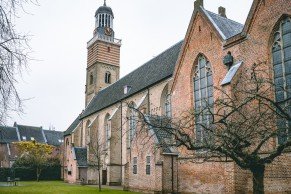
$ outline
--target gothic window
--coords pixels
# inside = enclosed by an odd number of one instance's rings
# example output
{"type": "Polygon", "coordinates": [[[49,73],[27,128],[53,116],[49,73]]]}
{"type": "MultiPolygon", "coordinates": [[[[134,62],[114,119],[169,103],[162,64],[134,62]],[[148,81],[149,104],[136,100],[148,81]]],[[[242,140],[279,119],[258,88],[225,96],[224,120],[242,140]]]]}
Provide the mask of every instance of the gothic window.
{"type": "Polygon", "coordinates": [[[105,75],[105,83],[110,84],[111,84],[111,73],[110,72],[106,72],[105,75]]]}
{"type": "Polygon", "coordinates": [[[146,158],[146,174],[149,175],[150,175],[151,166],[150,163],[151,158],[152,157],[148,156],[146,158]]]}
{"type": "Polygon", "coordinates": [[[206,140],[207,136],[207,134],[203,128],[202,125],[208,125],[210,121],[211,117],[210,118],[209,112],[206,111],[206,107],[211,106],[213,103],[213,80],[211,64],[208,62],[204,56],[200,56],[198,59],[198,63],[195,68],[194,76],[193,80],[194,84],[194,107],[196,112],[201,112],[203,113],[198,115],[200,116],[196,116],[195,120],[196,138],[197,143],[201,143],[206,140]]]}
{"type": "Polygon", "coordinates": [[[92,74],[91,73],[89,80],[89,84],[92,85],[94,81],[94,78],[92,74]]]}
{"type": "Polygon", "coordinates": [[[105,132],[105,140],[107,149],[109,147],[110,139],[110,130],[111,130],[110,126],[110,122],[109,120],[110,116],[108,113],[105,118],[104,124],[105,132]]]}
{"type": "Polygon", "coordinates": [[[165,105],[165,114],[167,117],[171,117],[171,97],[169,94],[166,96],[165,105]]]}
{"type": "MultiPolygon", "coordinates": [[[[273,45],[272,49],[273,65],[274,74],[275,92],[275,98],[277,102],[283,101],[291,97],[291,18],[287,17],[281,21],[279,25],[275,31],[273,45]]],[[[291,131],[288,131],[288,127],[290,130],[291,122],[284,119],[278,119],[277,122],[278,132],[279,130],[278,139],[278,143],[281,144],[287,141],[288,137],[290,138],[291,134],[291,131]]],[[[283,106],[291,114],[291,106],[290,102],[286,102],[283,106]]]]}
{"type": "Polygon", "coordinates": [[[133,174],[137,174],[137,157],[134,157],[133,160],[133,174]]]}
{"type": "MultiPolygon", "coordinates": [[[[130,143],[132,141],[134,136],[136,132],[137,126],[137,114],[135,110],[131,108],[129,108],[130,112],[129,119],[129,139],[130,143]]],[[[128,106],[130,107],[136,107],[134,103],[131,103],[132,104],[128,106]]]]}

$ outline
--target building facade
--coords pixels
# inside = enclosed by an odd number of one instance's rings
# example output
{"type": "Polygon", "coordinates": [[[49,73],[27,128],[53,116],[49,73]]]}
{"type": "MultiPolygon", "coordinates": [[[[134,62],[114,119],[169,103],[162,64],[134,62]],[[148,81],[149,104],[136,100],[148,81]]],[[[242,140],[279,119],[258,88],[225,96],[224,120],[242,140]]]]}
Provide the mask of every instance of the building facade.
{"type": "Polygon", "coordinates": [[[0,161],[1,167],[7,168],[11,168],[13,164],[19,155],[17,151],[16,147],[13,143],[24,141],[34,141],[54,146],[53,155],[56,156],[61,156],[62,154],[63,136],[63,132],[50,130],[46,130],[41,127],[28,126],[24,125],[20,125],[15,122],[13,127],[0,126],[0,161]]]}
{"type": "MultiPolygon", "coordinates": [[[[71,183],[82,182],[89,184],[97,184],[100,175],[100,181],[105,185],[122,185],[125,189],[157,193],[177,192],[182,193],[249,193],[252,189],[252,179],[251,174],[241,169],[233,162],[214,162],[192,163],[192,155],[180,148],[160,146],[167,142],[172,141],[172,137],[163,131],[150,126],[145,126],[136,110],[146,115],[154,115],[158,117],[177,117],[185,111],[197,108],[202,103],[197,96],[202,96],[213,102],[217,97],[218,93],[213,92],[212,87],[223,88],[231,93],[232,89],[231,81],[244,69],[248,69],[255,63],[266,62],[275,73],[275,82],[284,82],[285,86],[290,87],[291,53],[291,2],[287,0],[255,0],[244,25],[227,18],[225,9],[220,6],[218,14],[210,12],[204,8],[202,0],[197,0],[194,4],[193,14],[184,40],[174,45],[137,69],[119,80],[119,62],[121,41],[116,39],[113,27],[114,16],[111,8],[105,4],[98,9],[95,14],[96,24],[92,39],[88,43],[87,81],[86,86],[86,107],[71,125],[65,133],[64,177],[66,181],[71,183]],[[222,83],[225,77],[233,70],[223,64],[223,58],[231,53],[236,69],[227,83],[222,83]]],[[[267,193],[282,193],[291,191],[291,156],[290,152],[286,152],[273,163],[267,167],[265,180],[267,193]]],[[[197,128],[194,132],[198,140],[202,135],[202,131],[197,128]]],[[[283,94],[288,97],[289,93],[283,94]]]]}

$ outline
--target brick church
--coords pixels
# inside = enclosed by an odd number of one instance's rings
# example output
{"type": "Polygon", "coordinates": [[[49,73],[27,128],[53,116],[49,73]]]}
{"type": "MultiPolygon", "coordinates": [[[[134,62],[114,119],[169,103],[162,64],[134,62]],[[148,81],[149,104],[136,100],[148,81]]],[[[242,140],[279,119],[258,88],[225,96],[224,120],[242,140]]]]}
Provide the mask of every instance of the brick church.
{"type": "MultiPolygon", "coordinates": [[[[104,3],[95,13],[95,28],[92,39],[87,43],[88,60],[86,69],[87,73],[85,98],[86,106],[65,132],[64,175],[65,182],[76,183],[97,184],[99,178],[103,185],[121,185],[127,190],[156,193],[247,193],[252,191],[252,177],[250,173],[241,169],[233,162],[216,162],[210,161],[198,163],[192,162],[193,154],[188,154],[175,147],[161,147],[162,142],[171,141],[170,135],[154,128],[139,132],[140,123],[133,107],[146,115],[164,115],[168,117],[177,117],[184,111],[195,108],[198,102],[196,94],[203,95],[210,100],[215,100],[218,94],[213,92],[213,87],[224,88],[232,92],[232,81],[240,71],[250,68],[255,63],[266,62],[273,70],[270,74],[280,75],[274,77],[275,82],[282,80],[287,88],[291,89],[291,0],[254,0],[244,25],[227,18],[225,9],[221,6],[216,14],[203,8],[203,0],[195,0],[193,14],[184,39],[122,78],[119,77],[121,40],[115,38],[115,32],[113,26],[114,15],[112,9],[104,3]],[[231,52],[233,59],[233,64],[236,68],[227,84],[222,84],[222,80],[233,70],[225,66],[223,62],[224,57],[231,52]],[[200,78],[196,76],[198,66],[200,78]],[[100,161],[99,166],[95,161],[100,161]]],[[[286,151],[271,164],[266,167],[265,182],[265,189],[267,193],[286,193],[291,192],[291,153],[286,151]]],[[[199,133],[197,128],[194,133],[199,133]]]]}

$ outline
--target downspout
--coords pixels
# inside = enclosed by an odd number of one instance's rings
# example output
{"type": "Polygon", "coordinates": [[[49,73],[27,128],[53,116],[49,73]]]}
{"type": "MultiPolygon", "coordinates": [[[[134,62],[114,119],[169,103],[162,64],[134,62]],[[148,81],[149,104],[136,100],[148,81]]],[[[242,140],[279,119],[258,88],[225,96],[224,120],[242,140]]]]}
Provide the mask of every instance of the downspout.
{"type": "Polygon", "coordinates": [[[122,101],[120,101],[121,107],[121,112],[120,125],[121,126],[120,129],[121,138],[120,136],[121,140],[121,185],[124,184],[123,179],[122,181],[123,169],[123,145],[122,141],[123,143],[122,138],[122,133],[123,135],[122,130],[122,122],[123,114],[123,110],[122,105],[123,107],[122,101]]]}
{"type": "Polygon", "coordinates": [[[172,170],[172,193],[174,193],[174,158],[172,154],[171,157],[172,162],[171,160],[172,170]]]}
{"type": "Polygon", "coordinates": [[[148,89],[148,113],[149,115],[151,111],[150,110],[150,89],[148,87],[147,91],[148,89]]]}

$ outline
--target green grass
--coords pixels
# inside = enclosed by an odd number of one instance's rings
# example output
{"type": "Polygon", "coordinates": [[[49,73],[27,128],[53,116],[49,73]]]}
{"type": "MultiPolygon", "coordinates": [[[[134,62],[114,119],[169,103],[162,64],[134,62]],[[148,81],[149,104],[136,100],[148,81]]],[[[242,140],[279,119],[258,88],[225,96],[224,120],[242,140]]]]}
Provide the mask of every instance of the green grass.
{"type": "Polygon", "coordinates": [[[6,187],[0,186],[0,193],[3,194],[135,194],[137,193],[123,191],[106,189],[102,189],[102,193],[98,191],[97,187],[86,186],[74,185],[69,184],[59,181],[42,181],[40,182],[21,182],[20,181],[19,186],[13,187],[6,187]]]}

